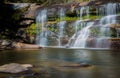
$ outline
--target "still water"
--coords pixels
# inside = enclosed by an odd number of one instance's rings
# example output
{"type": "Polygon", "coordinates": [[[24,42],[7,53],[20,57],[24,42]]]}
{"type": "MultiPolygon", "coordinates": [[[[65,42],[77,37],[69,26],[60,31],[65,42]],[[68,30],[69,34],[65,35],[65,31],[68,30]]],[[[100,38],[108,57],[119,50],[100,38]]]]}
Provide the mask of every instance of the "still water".
{"type": "Polygon", "coordinates": [[[75,49],[71,49],[49,48],[44,48],[46,49],[34,50],[17,50],[1,51],[0,54],[0,65],[11,63],[20,63],[27,64],[25,63],[36,65],[38,65],[44,68],[44,70],[49,74],[46,76],[38,76],[20,77],[11,77],[11,73],[10,75],[3,74],[5,73],[0,73],[0,78],[120,78],[120,51],[116,50],[85,50],[75,49]],[[92,66],[85,68],[69,68],[61,67],[59,66],[66,65],[74,63],[76,64],[83,63],[89,64],[92,66]]]}

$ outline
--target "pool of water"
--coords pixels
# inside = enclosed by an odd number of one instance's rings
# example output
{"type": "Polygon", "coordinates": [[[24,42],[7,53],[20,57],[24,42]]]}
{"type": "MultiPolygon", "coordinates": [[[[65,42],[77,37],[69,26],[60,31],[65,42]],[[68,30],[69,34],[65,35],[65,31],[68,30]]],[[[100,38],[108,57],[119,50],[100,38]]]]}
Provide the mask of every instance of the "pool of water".
{"type": "MultiPolygon", "coordinates": [[[[45,49],[35,50],[13,50],[1,51],[0,54],[0,65],[11,63],[18,63],[22,64],[26,63],[40,66],[44,68],[44,69],[47,73],[47,75],[45,74],[47,76],[42,75],[36,76],[31,76],[11,77],[14,75],[12,74],[7,75],[9,74],[0,73],[0,78],[119,78],[120,76],[120,51],[118,50],[87,50],[73,49],[55,48],[43,48],[45,49]],[[59,67],[63,65],[76,64],[76,63],[79,64],[84,63],[89,64],[92,66],[85,68],[71,68],[59,67]]],[[[38,67],[37,69],[39,70],[38,67]]]]}

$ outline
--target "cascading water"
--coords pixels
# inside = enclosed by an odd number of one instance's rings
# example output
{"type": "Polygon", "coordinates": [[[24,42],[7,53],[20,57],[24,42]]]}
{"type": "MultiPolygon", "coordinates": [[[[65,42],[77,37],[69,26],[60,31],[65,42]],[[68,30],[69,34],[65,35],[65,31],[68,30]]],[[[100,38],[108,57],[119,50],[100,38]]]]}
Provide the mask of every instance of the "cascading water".
{"type": "Polygon", "coordinates": [[[108,15],[113,15],[118,13],[119,9],[119,3],[107,3],[109,4],[101,5],[103,6],[99,8],[99,10],[100,14],[105,16],[108,15]]]}
{"type": "MultiPolygon", "coordinates": [[[[38,14],[36,18],[37,26],[37,33],[36,42],[38,45],[47,46],[53,46],[62,47],[66,45],[70,47],[87,48],[110,48],[110,39],[112,38],[111,35],[111,28],[109,26],[112,24],[120,24],[120,22],[118,18],[117,20],[118,15],[120,17],[118,14],[117,16],[118,11],[120,8],[120,4],[116,3],[109,3],[105,5],[102,5],[100,9],[98,14],[105,16],[98,21],[100,22],[95,23],[91,20],[88,20],[90,16],[90,8],[89,6],[85,6],[80,8],[80,17],[79,15],[80,20],[76,20],[73,26],[73,21],[71,27],[73,27],[72,32],[72,34],[68,35],[65,31],[70,28],[65,26],[68,24],[69,27],[69,23],[66,23],[65,18],[65,9],[63,8],[61,8],[59,12],[59,16],[60,22],[54,25],[56,29],[55,28],[55,32],[50,30],[48,30],[48,26],[45,25],[45,24],[47,20],[47,10],[43,10],[38,14]],[[62,40],[67,39],[64,37],[67,37],[69,39],[67,44],[65,43],[64,45],[64,41],[62,40]],[[93,34],[93,30],[97,27],[98,27],[97,33],[95,34],[93,34]],[[52,43],[54,42],[56,43],[52,45],[49,43],[52,43]],[[84,20],[83,16],[87,17],[84,20]],[[54,41],[53,38],[55,39],[54,41]],[[52,36],[54,35],[54,37],[52,36]],[[49,44],[51,45],[48,45],[49,44]]],[[[120,30],[116,31],[119,32],[119,31],[120,30]]],[[[116,35],[119,36],[119,34],[116,35]]],[[[53,27],[52,25],[51,27],[53,27]]]]}
{"type": "Polygon", "coordinates": [[[84,14],[85,7],[81,7],[80,10],[80,18],[82,21],[83,12],[84,14]]]}
{"type": "Polygon", "coordinates": [[[96,48],[110,48],[110,44],[109,39],[111,38],[110,29],[111,28],[107,27],[102,26],[104,27],[101,26],[98,36],[96,39],[96,48]]]}
{"type": "Polygon", "coordinates": [[[63,36],[64,38],[64,29],[66,21],[61,21],[63,22],[59,22],[58,25],[59,29],[58,30],[58,45],[59,47],[62,46],[62,41],[61,43],[63,36]]]}
{"type": "Polygon", "coordinates": [[[77,20],[77,22],[76,20],[74,24],[75,28],[75,33],[79,32],[77,31],[80,30],[86,26],[86,23],[85,22],[81,20],[77,20]]]}
{"type": "Polygon", "coordinates": [[[109,27],[111,24],[119,24],[119,21],[117,21],[117,17],[118,17],[118,15],[109,15],[102,18],[101,18],[101,20],[100,20],[100,33],[98,35],[101,35],[97,38],[97,40],[96,40],[96,47],[104,46],[102,48],[106,47],[106,48],[110,48],[110,45],[111,45],[109,40],[111,38],[111,28],[109,27]],[[104,42],[104,43],[103,42],[104,42]],[[104,45],[103,45],[104,44],[104,45]]]}
{"type": "Polygon", "coordinates": [[[116,24],[117,22],[116,17],[118,16],[116,15],[110,15],[106,16],[102,18],[101,17],[100,24],[101,25],[112,24],[116,24]]]}
{"type": "Polygon", "coordinates": [[[89,19],[89,18],[90,14],[89,16],[90,12],[90,7],[88,5],[86,11],[87,19],[89,19]]]}
{"type": "Polygon", "coordinates": [[[87,18],[88,19],[89,19],[89,15],[90,11],[89,13],[90,9],[89,6],[85,6],[87,7],[81,7],[80,10],[80,20],[75,21],[74,25],[75,27],[75,33],[79,32],[77,31],[80,30],[86,26],[86,23],[84,19],[83,21],[83,15],[86,14],[87,18]]]}
{"type": "MultiPolygon", "coordinates": [[[[110,15],[102,18],[101,19],[98,25],[99,25],[99,33],[97,34],[98,36],[97,35],[94,42],[95,43],[90,45],[96,45],[92,48],[110,48],[110,43],[109,39],[111,38],[111,32],[110,34],[111,30],[110,27],[107,27],[108,24],[117,24],[118,21],[116,19],[117,16],[116,15],[112,15],[110,14],[115,14],[117,13],[118,5],[119,4],[113,3],[109,3],[105,5],[104,4],[102,8],[104,8],[101,13],[103,13],[100,15],[110,15]],[[110,8],[111,6],[112,10],[108,8],[110,8]]],[[[76,21],[75,24],[76,31],[75,33],[71,38],[68,45],[67,46],[73,47],[86,48],[87,46],[87,40],[94,39],[94,38],[95,37],[91,38],[92,37],[90,28],[94,27],[93,23],[92,22],[90,26],[89,24],[83,27],[84,28],[78,31],[78,27],[80,24],[81,20],[78,21],[76,21]]],[[[83,15],[84,14],[88,15],[87,16],[87,20],[89,16],[89,7],[82,7],[80,10],[80,19],[82,19],[83,15]]]]}
{"type": "Polygon", "coordinates": [[[117,18],[117,12],[119,8],[118,5],[120,4],[116,3],[109,3],[105,5],[102,5],[104,6],[100,8],[104,10],[101,11],[102,15],[107,15],[105,17],[101,18],[100,23],[100,33],[97,35],[101,35],[96,39],[96,47],[99,48],[99,47],[102,48],[110,48],[110,46],[111,44],[109,39],[111,38],[111,28],[108,26],[112,24],[117,24],[118,22],[116,18],[117,18]]]}
{"type": "Polygon", "coordinates": [[[109,3],[104,7],[106,7],[105,10],[105,15],[112,15],[117,13],[117,4],[115,3],[109,3]]]}
{"type": "Polygon", "coordinates": [[[86,14],[87,18],[88,19],[89,19],[90,7],[88,6],[84,7],[81,7],[80,10],[80,20],[84,19],[83,18],[83,15],[86,14]]]}
{"type": "Polygon", "coordinates": [[[65,9],[61,8],[59,14],[60,21],[63,21],[65,16],[65,9]]]}
{"type": "Polygon", "coordinates": [[[65,11],[62,7],[60,10],[60,15],[59,13],[60,18],[60,22],[58,24],[58,46],[61,47],[62,45],[62,39],[64,36],[64,30],[66,21],[63,21],[65,16],[65,11]]]}
{"type": "Polygon", "coordinates": [[[47,44],[47,28],[45,28],[45,23],[47,20],[47,10],[45,9],[43,10],[38,14],[36,18],[37,30],[37,34],[36,41],[37,45],[46,46],[47,44]]]}
{"type": "Polygon", "coordinates": [[[85,19],[89,19],[89,15],[90,11],[89,13],[90,9],[89,6],[85,6],[87,7],[81,7],[80,10],[80,20],[78,20],[74,23],[75,29],[75,33],[70,39],[68,44],[67,45],[67,46],[72,47],[76,47],[85,48],[86,46],[86,41],[90,34],[90,30],[89,29],[93,24],[93,22],[88,22],[84,20],[83,19],[83,15],[86,15],[88,17],[85,19]]]}
{"type": "MultiPolygon", "coordinates": [[[[81,30],[74,34],[71,38],[67,46],[69,46],[69,47],[79,47],[79,48],[85,48],[86,47],[86,42],[89,37],[91,33],[90,31],[90,27],[93,25],[94,22],[86,22],[87,24],[86,24],[86,27],[83,27],[81,30]]],[[[85,21],[84,21],[85,22],[85,21]]]]}

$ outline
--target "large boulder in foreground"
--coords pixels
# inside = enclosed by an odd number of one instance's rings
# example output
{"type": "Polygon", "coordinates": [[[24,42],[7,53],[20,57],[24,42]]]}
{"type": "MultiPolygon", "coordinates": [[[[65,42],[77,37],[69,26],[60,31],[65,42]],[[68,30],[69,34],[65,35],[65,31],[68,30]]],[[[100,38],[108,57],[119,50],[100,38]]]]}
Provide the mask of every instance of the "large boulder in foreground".
{"type": "Polygon", "coordinates": [[[23,64],[13,63],[9,63],[11,64],[7,64],[0,66],[0,72],[7,73],[18,73],[23,72],[29,70],[28,68],[30,67],[34,67],[30,64],[23,64]]]}

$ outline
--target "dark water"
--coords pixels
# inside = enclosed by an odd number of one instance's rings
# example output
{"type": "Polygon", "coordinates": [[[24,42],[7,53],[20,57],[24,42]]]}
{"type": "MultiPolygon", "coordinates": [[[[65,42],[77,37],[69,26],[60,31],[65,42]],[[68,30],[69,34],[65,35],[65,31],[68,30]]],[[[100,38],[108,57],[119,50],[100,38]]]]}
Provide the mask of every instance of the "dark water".
{"type": "Polygon", "coordinates": [[[27,63],[35,65],[39,65],[43,67],[44,67],[45,71],[48,73],[47,76],[34,76],[24,77],[26,76],[18,77],[10,77],[10,75],[5,75],[7,74],[0,73],[0,78],[120,78],[120,51],[115,50],[113,51],[95,50],[87,50],[63,49],[57,49],[47,48],[49,49],[33,50],[17,50],[1,51],[0,54],[0,65],[6,64],[9,63],[27,63]],[[85,68],[69,68],[59,67],[66,64],[67,65],[74,63],[72,64],[77,63],[77,64],[82,63],[86,63],[92,65],[92,66],[85,68]]]}

